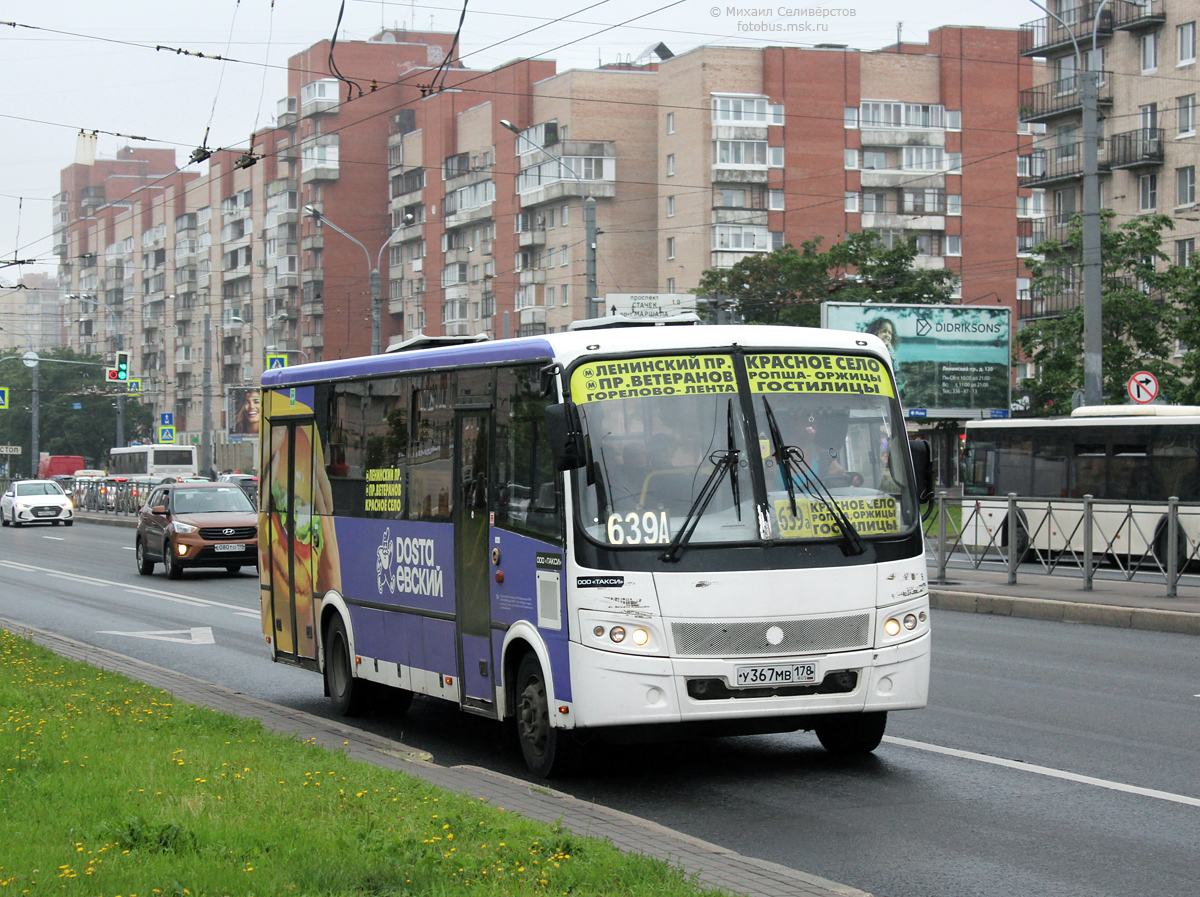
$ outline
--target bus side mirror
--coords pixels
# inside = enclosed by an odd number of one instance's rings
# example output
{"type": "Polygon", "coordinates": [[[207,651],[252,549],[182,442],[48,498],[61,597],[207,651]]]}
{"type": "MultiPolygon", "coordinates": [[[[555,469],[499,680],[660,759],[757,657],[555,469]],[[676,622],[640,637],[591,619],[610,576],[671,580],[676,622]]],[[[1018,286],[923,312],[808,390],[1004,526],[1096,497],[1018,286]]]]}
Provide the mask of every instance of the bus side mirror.
{"type": "Polygon", "coordinates": [[[919,503],[924,503],[931,500],[934,496],[934,486],[933,463],[930,444],[922,439],[912,439],[909,443],[913,462],[916,480],[914,484],[919,503]]]}
{"type": "Polygon", "coordinates": [[[555,468],[558,472],[581,468],[586,465],[586,454],[583,435],[577,405],[571,401],[547,406],[544,411],[548,438],[555,468]]]}

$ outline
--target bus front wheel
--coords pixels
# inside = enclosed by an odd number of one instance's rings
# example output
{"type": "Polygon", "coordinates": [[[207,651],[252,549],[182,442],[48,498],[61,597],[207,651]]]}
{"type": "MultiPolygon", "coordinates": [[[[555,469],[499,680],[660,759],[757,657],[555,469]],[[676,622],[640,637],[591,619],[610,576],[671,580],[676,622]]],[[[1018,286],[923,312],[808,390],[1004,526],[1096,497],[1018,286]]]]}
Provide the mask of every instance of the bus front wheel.
{"type": "Polygon", "coordinates": [[[347,633],[345,625],[340,616],[335,615],[331,620],[326,633],[324,674],[328,693],[336,712],[342,716],[357,716],[363,712],[368,683],[354,677],[347,633]]]}
{"type": "Polygon", "coordinates": [[[568,753],[569,732],[552,726],[545,678],[536,655],[531,652],[523,657],[519,667],[516,682],[516,721],[518,737],[526,764],[535,775],[548,778],[563,771],[568,753]]]}
{"type": "Polygon", "coordinates": [[[817,725],[815,731],[822,746],[830,753],[840,757],[859,757],[873,752],[881,742],[886,727],[887,711],[852,713],[830,715],[817,725]]]}

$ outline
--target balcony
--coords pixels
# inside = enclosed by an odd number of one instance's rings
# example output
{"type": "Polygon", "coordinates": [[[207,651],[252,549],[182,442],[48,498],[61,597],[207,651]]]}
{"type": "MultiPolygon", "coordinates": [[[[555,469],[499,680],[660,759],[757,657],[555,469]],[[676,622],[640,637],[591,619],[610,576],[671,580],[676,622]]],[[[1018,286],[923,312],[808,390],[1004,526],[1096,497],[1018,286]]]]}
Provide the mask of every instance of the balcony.
{"type": "Polygon", "coordinates": [[[1083,173],[1083,157],[1082,146],[1079,142],[1044,150],[1034,150],[1030,155],[1020,157],[1029,161],[1024,165],[1025,173],[1018,176],[1018,187],[1033,187],[1081,177],[1083,173]]]}
{"type": "MultiPolygon", "coordinates": [[[[1066,26],[1055,17],[1046,17],[1021,25],[1018,40],[1019,53],[1023,56],[1044,56],[1056,50],[1074,46],[1073,38],[1081,43],[1092,34],[1097,12],[1102,6],[1101,2],[1093,0],[1062,11],[1066,26]]],[[[1113,11],[1106,5],[1099,17],[1096,32],[1098,38],[1111,36],[1113,32],[1113,11]]],[[[1126,5],[1123,1],[1117,5],[1126,5]]]]}
{"type": "Polygon", "coordinates": [[[1138,129],[1112,136],[1109,141],[1108,163],[1111,169],[1131,169],[1146,166],[1161,165],[1164,161],[1164,129],[1138,129]]]}
{"type": "Polygon", "coordinates": [[[287,96],[278,101],[277,108],[276,120],[278,128],[291,128],[295,126],[298,120],[298,97],[292,96],[287,96]]]}
{"type": "Polygon", "coordinates": [[[519,271],[519,283],[521,287],[539,284],[544,284],[546,280],[546,273],[544,269],[536,268],[519,271]]]}
{"type": "Polygon", "coordinates": [[[1163,0],[1141,0],[1141,2],[1129,2],[1129,0],[1116,0],[1111,4],[1112,16],[1112,27],[1116,30],[1125,30],[1134,32],[1156,28],[1165,23],[1166,17],[1163,7],[1163,0]]]}
{"type": "Polygon", "coordinates": [[[300,312],[303,317],[308,317],[323,316],[323,300],[319,298],[309,301],[305,301],[301,303],[300,312]]]}
{"type": "Polygon", "coordinates": [[[527,248],[545,245],[546,241],[546,233],[544,229],[534,229],[520,232],[518,235],[518,244],[520,248],[527,248]]]}
{"type": "Polygon", "coordinates": [[[301,342],[303,349],[323,348],[323,334],[310,334],[302,337],[301,342]]]}
{"type": "Polygon", "coordinates": [[[402,298],[389,298],[388,303],[388,313],[391,314],[403,315],[405,308],[405,300],[402,298]]]}
{"type": "Polygon", "coordinates": [[[1070,288],[1061,292],[1051,294],[1033,295],[1028,291],[1020,291],[1018,298],[1018,319],[1025,320],[1058,316],[1065,312],[1078,307],[1082,304],[1082,288],[1070,288]]]}
{"type": "MultiPolygon", "coordinates": [[[[1077,76],[1073,76],[1019,91],[1018,119],[1023,122],[1040,122],[1058,115],[1082,109],[1081,91],[1077,76]]],[[[1103,106],[1111,106],[1113,102],[1111,85],[1112,78],[1110,72],[1100,72],[1100,82],[1098,86],[1098,105],[1103,106]]]]}

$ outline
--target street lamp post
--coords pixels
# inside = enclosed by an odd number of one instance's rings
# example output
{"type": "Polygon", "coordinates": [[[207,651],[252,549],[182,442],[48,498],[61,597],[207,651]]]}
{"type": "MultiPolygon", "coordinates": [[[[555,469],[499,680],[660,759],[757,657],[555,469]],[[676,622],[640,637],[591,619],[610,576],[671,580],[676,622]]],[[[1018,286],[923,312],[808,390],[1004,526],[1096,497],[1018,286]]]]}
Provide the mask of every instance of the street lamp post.
{"type": "MultiPolygon", "coordinates": [[[[113,328],[115,332],[115,351],[123,351],[123,338],[116,312],[111,306],[93,297],[83,294],[76,294],[70,298],[75,298],[82,302],[90,302],[105,309],[112,319],[113,328]]],[[[125,394],[118,392],[117,399],[116,445],[120,447],[124,445],[124,406],[125,394]]]]}
{"type": "Polygon", "coordinates": [[[590,319],[597,316],[597,302],[596,241],[597,237],[596,222],[596,209],[594,197],[587,196],[583,180],[564,160],[533,142],[516,126],[509,120],[501,119],[501,125],[558,163],[575,178],[579,186],[582,204],[585,230],[585,254],[586,294],[585,315],[590,319]]]}
{"type": "Polygon", "coordinates": [[[371,354],[381,354],[381,279],[379,271],[383,252],[403,227],[410,222],[412,216],[407,216],[404,222],[396,227],[380,247],[373,267],[371,267],[370,253],[362,242],[331,221],[313,204],[304,206],[305,213],[315,221],[318,227],[325,223],[360,247],[364,252],[368,264],[372,315],[372,331],[371,354]]]}
{"type": "MultiPolygon", "coordinates": [[[[31,477],[36,477],[40,458],[39,433],[39,360],[32,335],[23,328],[14,328],[23,332],[30,342],[30,349],[22,357],[23,364],[31,369],[31,477]]],[[[14,325],[0,326],[0,330],[10,330],[14,325]]]]}

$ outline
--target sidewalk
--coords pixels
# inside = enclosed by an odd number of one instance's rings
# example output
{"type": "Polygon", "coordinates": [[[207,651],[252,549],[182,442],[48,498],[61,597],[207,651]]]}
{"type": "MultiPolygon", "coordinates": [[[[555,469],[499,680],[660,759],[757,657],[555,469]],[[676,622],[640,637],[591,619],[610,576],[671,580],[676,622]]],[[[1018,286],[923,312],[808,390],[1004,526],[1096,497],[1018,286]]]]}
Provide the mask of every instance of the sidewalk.
{"type": "Polygon", "coordinates": [[[409,774],[455,793],[462,793],[508,811],[547,823],[559,822],[577,835],[605,839],[623,851],[655,857],[696,875],[702,885],[758,897],[872,897],[862,891],[766,861],[755,859],[642,819],[535,784],[473,766],[444,767],[433,764],[429,755],[410,746],[333,721],[238,693],[213,684],[49,632],[33,629],[0,617],[0,628],[22,635],[60,655],[118,673],[163,690],[184,701],[239,717],[258,719],[271,731],[314,742],[369,763],[409,774]]]}

